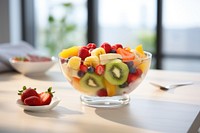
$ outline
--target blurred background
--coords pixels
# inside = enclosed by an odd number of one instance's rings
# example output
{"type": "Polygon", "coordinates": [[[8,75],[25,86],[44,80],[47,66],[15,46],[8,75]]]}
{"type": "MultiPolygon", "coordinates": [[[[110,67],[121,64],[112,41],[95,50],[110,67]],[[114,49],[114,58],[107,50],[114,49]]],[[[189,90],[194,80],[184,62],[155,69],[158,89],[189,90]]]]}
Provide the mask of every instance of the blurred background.
{"type": "Polygon", "coordinates": [[[199,9],[200,1],[198,0],[116,0],[0,0],[0,44],[9,42],[13,44],[23,40],[29,43],[37,49],[49,55],[57,55],[60,50],[75,45],[85,45],[89,42],[93,42],[99,45],[104,42],[108,42],[112,44],[119,43],[133,48],[139,44],[143,44],[144,49],[153,53],[153,62],[151,68],[156,69],[172,70],[187,71],[200,72],[200,7],[199,9]]]}

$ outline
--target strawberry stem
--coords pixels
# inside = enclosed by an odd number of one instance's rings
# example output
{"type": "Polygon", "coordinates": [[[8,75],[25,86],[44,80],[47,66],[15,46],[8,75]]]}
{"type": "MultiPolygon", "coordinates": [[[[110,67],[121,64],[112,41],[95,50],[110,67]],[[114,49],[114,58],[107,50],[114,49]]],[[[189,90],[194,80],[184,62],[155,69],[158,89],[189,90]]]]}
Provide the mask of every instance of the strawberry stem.
{"type": "Polygon", "coordinates": [[[52,98],[53,97],[53,93],[55,93],[55,91],[52,92],[52,87],[49,87],[46,92],[47,93],[51,94],[52,98]]]}
{"type": "Polygon", "coordinates": [[[20,95],[24,92],[23,91],[27,89],[26,86],[23,86],[22,90],[18,90],[18,95],[20,95]]]}

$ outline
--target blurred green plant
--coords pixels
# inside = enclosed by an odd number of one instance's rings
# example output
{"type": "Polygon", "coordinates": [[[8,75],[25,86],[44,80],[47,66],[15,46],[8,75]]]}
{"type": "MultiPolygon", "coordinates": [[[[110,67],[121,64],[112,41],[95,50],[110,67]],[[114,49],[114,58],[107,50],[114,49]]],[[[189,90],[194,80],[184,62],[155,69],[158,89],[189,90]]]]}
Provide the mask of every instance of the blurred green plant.
{"type": "Polygon", "coordinates": [[[73,5],[70,3],[61,3],[63,4],[59,5],[58,4],[59,8],[63,8],[64,13],[63,13],[62,17],[59,18],[51,13],[50,14],[48,17],[48,25],[46,30],[45,31],[45,46],[47,49],[49,53],[49,54],[54,56],[58,54],[58,53],[61,49],[69,47],[75,44],[74,43],[71,38],[73,36],[73,32],[74,32],[76,28],[76,24],[70,21],[69,16],[70,18],[70,14],[73,10],[73,5]]]}
{"type": "Polygon", "coordinates": [[[155,45],[156,41],[156,36],[154,32],[144,32],[144,31],[140,33],[138,37],[138,42],[142,44],[145,50],[151,52],[151,53],[155,53],[156,51],[156,43],[155,45]]]}
{"type": "MultiPolygon", "coordinates": [[[[157,53],[156,52],[156,34],[154,32],[150,31],[142,31],[141,33],[140,31],[138,38],[138,42],[142,44],[145,51],[151,52],[153,54],[157,53]]],[[[156,61],[153,57],[152,59],[151,68],[154,68],[155,70],[156,66],[156,61]]]]}

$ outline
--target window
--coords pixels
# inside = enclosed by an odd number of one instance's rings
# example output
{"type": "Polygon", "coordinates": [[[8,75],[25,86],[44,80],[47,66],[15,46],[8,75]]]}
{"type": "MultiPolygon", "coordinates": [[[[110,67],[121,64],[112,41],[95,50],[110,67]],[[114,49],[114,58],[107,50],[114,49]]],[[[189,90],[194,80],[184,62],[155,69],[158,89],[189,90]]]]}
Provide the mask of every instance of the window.
{"type": "MultiPolygon", "coordinates": [[[[99,19],[98,17],[99,23],[99,44],[103,43],[104,42],[108,42],[112,44],[118,43],[122,43],[124,45],[132,48],[139,44],[143,44],[144,49],[151,52],[155,54],[156,50],[155,42],[156,32],[156,0],[123,0],[100,0],[99,3],[98,7],[99,11],[99,19]]],[[[152,64],[156,64],[154,60],[152,64]]]]}
{"type": "Polygon", "coordinates": [[[58,53],[61,49],[69,47],[73,45],[84,45],[86,42],[86,35],[87,27],[86,29],[87,21],[87,15],[86,0],[75,0],[71,1],[67,0],[35,0],[35,12],[36,34],[36,46],[37,48],[42,50],[46,50],[46,52],[52,55],[57,55],[58,53]]]}
{"type": "Polygon", "coordinates": [[[200,71],[200,51],[199,53],[200,47],[200,9],[198,5],[200,5],[200,1],[196,0],[175,0],[177,1],[171,0],[164,0],[163,3],[163,52],[164,56],[163,61],[163,69],[178,70],[196,71],[200,71]]]}
{"type": "Polygon", "coordinates": [[[55,56],[63,47],[68,47],[72,45],[84,45],[91,40],[99,45],[104,42],[108,42],[112,44],[119,43],[129,47],[133,47],[139,44],[143,44],[144,49],[153,53],[154,56],[152,64],[153,68],[158,68],[170,70],[200,71],[200,51],[199,53],[200,46],[199,41],[200,43],[200,8],[197,7],[200,3],[198,0],[175,0],[177,1],[169,0],[95,0],[75,0],[71,1],[59,0],[35,0],[35,11],[36,33],[36,47],[40,49],[48,49],[48,52],[55,56]],[[73,7],[70,12],[67,20],[68,24],[75,24],[76,28],[71,27],[71,30],[68,35],[62,34],[62,25],[52,25],[51,21],[61,22],[64,13],[69,13],[62,9],[66,7],[61,4],[64,3],[71,3],[73,7]],[[54,29],[59,27],[61,27],[59,33],[54,29]],[[90,34],[86,39],[87,32],[90,34]],[[156,42],[156,39],[160,39],[161,41],[156,42]],[[90,5],[88,9],[86,4],[90,5]],[[49,30],[54,30],[54,32],[50,32],[49,30]],[[160,8],[160,12],[156,10],[160,8]],[[67,44],[64,46],[61,44],[67,44]]]}

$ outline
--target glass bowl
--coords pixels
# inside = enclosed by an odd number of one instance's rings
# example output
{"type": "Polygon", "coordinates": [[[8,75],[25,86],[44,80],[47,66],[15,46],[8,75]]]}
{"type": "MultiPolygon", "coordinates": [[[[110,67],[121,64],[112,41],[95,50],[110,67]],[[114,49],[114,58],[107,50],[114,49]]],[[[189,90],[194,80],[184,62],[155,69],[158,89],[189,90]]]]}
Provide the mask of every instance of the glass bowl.
{"type": "Polygon", "coordinates": [[[151,64],[152,54],[148,52],[144,51],[145,57],[143,58],[134,58],[134,60],[126,60],[115,58],[114,59],[94,60],[89,62],[85,62],[79,61],[78,65],[86,64],[91,64],[91,66],[89,65],[86,68],[82,67],[75,67],[77,64],[77,62],[74,62],[69,65],[69,60],[76,57],[63,58],[59,57],[59,62],[62,72],[65,77],[73,87],[81,93],[80,99],[83,104],[88,106],[97,107],[106,107],[104,108],[113,107],[119,107],[128,104],[130,100],[129,94],[142,82],[146,75],[149,69],[151,64]]]}

